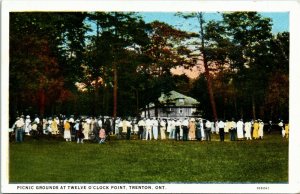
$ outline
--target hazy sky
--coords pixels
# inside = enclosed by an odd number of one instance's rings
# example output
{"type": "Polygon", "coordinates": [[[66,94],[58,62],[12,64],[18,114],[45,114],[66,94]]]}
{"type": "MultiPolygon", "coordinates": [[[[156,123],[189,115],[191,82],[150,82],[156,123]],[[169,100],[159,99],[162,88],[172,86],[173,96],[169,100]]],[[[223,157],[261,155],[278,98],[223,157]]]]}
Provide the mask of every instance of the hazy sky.
{"type": "MultiPolygon", "coordinates": [[[[195,19],[189,19],[189,21],[177,16],[174,16],[174,13],[168,12],[140,12],[140,14],[144,19],[146,23],[156,20],[162,21],[171,25],[177,28],[180,28],[184,30],[191,31],[198,31],[197,24],[197,20],[195,19]]],[[[260,14],[264,17],[268,17],[272,19],[272,32],[276,34],[276,33],[285,31],[289,31],[289,13],[287,12],[260,12],[260,14]]],[[[204,17],[205,17],[206,20],[221,20],[222,18],[220,14],[218,13],[212,12],[210,13],[205,13],[204,17]]]]}

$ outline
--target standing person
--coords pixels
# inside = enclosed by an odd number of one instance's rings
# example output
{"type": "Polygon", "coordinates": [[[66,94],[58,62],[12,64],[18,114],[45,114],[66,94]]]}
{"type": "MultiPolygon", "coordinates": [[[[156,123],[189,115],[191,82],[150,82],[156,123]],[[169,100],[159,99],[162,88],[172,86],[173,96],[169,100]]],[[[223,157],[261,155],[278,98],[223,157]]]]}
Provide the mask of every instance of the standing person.
{"type": "Polygon", "coordinates": [[[289,124],[288,121],[285,125],[285,136],[287,140],[289,137],[289,124]]]}
{"type": "Polygon", "coordinates": [[[201,135],[202,137],[201,136],[202,140],[206,140],[206,138],[204,130],[204,124],[203,119],[200,119],[199,125],[200,124],[201,135]]]}
{"type": "Polygon", "coordinates": [[[146,125],[145,122],[143,118],[141,118],[138,123],[138,139],[142,140],[143,139],[145,138],[143,137],[145,125],[146,125]]]}
{"type": "Polygon", "coordinates": [[[123,139],[125,136],[126,133],[127,135],[128,126],[127,128],[128,123],[126,119],[124,118],[121,123],[122,123],[122,131],[121,135],[123,139]]]}
{"type": "Polygon", "coordinates": [[[97,123],[98,121],[99,131],[103,126],[102,119],[100,115],[98,118],[98,120],[97,123]]]}
{"type": "Polygon", "coordinates": [[[189,121],[186,117],[182,122],[182,126],[181,124],[182,128],[182,139],[183,141],[187,141],[188,140],[189,128],[188,129],[189,125],[189,121]]]}
{"type": "Polygon", "coordinates": [[[134,118],[133,123],[133,134],[135,134],[135,135],[139,133],[138,122],[137,118],[134,118]]]}
{"type": "Polygon", "coordinates": [[[25,133],[26,135],[30,135],[31,127],[31,120],[29,115],[26,116],[25,125],[25,133]]]}
{"type": "Polygon", "coordinates": [[[152,125],[153,137],[156,141],[158,138],[158,128],[159,124],[156,118],[153,118],[152,121],[152,125]]]}
{"type": "Polygon", "coordinates": [[[87,140],[89,139],[89,128],[90,130],[89,125],[87,122],[87,120],[83,120],[82,125],[82,132],[84,136],[85,137],[82,139],[87,140]]]}
{"type": "Polygon", "coordinates": [[[188,137],[189,135],[189,140],[195,140],[196,136],[195,132],[196,134],[196,126],[195,119],[193,118],[191,118],[189,123],[188,132],[189,130],[188,137]]]}
{"type": "Polygon", "coordinates": [[[171,128],[170,127],[170,120],[168,117],[166,120],[166,129],[167,135],[169,138],[170,139],[171,128]]]}
{"type": "Polygon", "coordinates": [[[104,128],[106,137],[105,140],[107,139],[109,142],[110,138],[110,134],[112,130],[111,123],[109,118],[106,118],[106,119],[104,123],[104,128]]]}
{"type": "Polygon", "coordinates": [[[268,130],[267,129],[268,134],[270,134],[272,130],[272,121],[269,121],[268,130]]]}
{"type": "Polygon", "coordinates": [[[97,119],[94,117],[92,122],[93,128],[92,126],[92,131],[94,135],[94,140],[92,141],[96,142],[99,142],[100,141],[99,136],[99,132],[100,128],[99,128],[97,119]]]}
{"type": "Polygon", "coordinates": [[[166,138],[166,121],[163,119],[161,119],[160,124],[160,132],[161,136],[160,134],[162,140],[165,140],[166,138]]]}
{"type": "Polygon", "coordinates": [[[253,137],[254,139],[258,139],[259,137],[258,131],[259,129],[259,124],[257,120],[255,120],[253,126],[253,137]]]}
{"type": "Polygon", "coordinates": [[[148,117],[145,123],[146,125],[146,134],[145,139],[147,140],[151,140],[152,138],[152,123],[150,119],[148,117]]]}
{"type": "Polygon", "coordinates": [[[198,119],[196,119],[196,139],[199,141],[201,141],[202,135],[201,136],[201,131],[200,120],[198,119]]]}
{"type": "Polygon", "coordinates": [[[175,122],[175,138],[176,142],[178,140],[180,140],[180,129],[181,123],[179,119],[178,118],[175,122]]]}
{"type": "Polygon", "coordinates": [[[281,120],[278,125],[281,129],[282,135],[282,137],[285,137],[285,130],[284,129],[283,120],[281,120]]]}
{"type": "Polygon", "coordinates": [[[38,125],[35,120],[34,122],[33,120],[31,128],[31,133],[34,139],[38,139],[38,125]]]}
{"type": "Polygon", "coordinates": [[[57,135],[58,133],[58,126],[57,121],[54,117],[51,124],[51,126],[52,132],[51,130],[52,135],[57,135]]]}
{"type": "Polygon", "coordinates": [[[168,130],[170,131],[169,135],[169,139],[175,139],[175,120],[173,119],[169,119],[168,122],[168,130]]]}
{"type": "Polygon", "coordinates": [[[75,128],[74,127],[75,124],[74,115],[71,115],[69,119],[69,121],[71,128],[70,127],[71,133],[71,139],[72,137],[75,142],[77,139],[77,132],[75,128]]]}
{"type": "Polygon", "coordinates": [[[23,119],[19,117],[18,118],[17,116],[16,121],[14,124],[13,128],[15,128],[15,141],[18,142],[23,142],[23,136],[24,128],[25,124],[23,119]]]}
{"type": "Polygon", "coordinates": [[[224,133],[225,124],[221,119],[218,123],[219,132],[220,140],[220,141],[224,141],[225,137],[225,131],[224,133]]]}
{"type": "Polygon", "coordinates": [[[56,134],[60,134],[60,121],[58,117],[55,117],[54,121],[55,119],[56,123],[57,126],[55,127],[57,127],[56,134]]]}
{"type": "Polygon", "coordinates": [[[260,139],[263,139],[264,132],[263,134],[264,130],[263,132],[264,128],[264,122],[261,120],[259,120],[259,124],[258,135],[260,139]]]}
{"type": "Polygon", "coordinates": [[[47,134],[47,130],[48,122],[46,118],[42,118],[42,126],[43,134],[47,134]]]}
{"type": "Polygon", "coordinates": [[[66,122],[64,124],[64,138],[67,142],[70,141],[71,141],[71,126],[68,120],[66,120],[66,122]]]}
{"type": "Polygon", "coordinates": [[[242,140],[244,137],[244,124],[242,119],[240,119],[237,123],[236,125],[237,129],[237,136],[238,140],[242,140]]]}
{"type": "Polygon", "coordinates": [[[216,132],[215,129],[215,125],[214,124],[216,123],[212,122],[211,123],[211,133],[215,133],[216,132]]]}
{"type": "Polygon", "coordinates": [[[37,125],[37,132],[36,130],[37,134],[36,133],[38,139],[38,137],[41,133],[42,135],[43,130],[42,132],[42,124],[40,120],[40,119],[36,113],[35,116],[34,121],[37,125]]]}
{"type": "Polygon", "coordinates": [[[230,133],[230,141],[235,141],[235,134],[236,128],[236,124],[233,118],[232,121],[231,120],[229,129],[230,133]]]}
{"type": "Polygon", "coordinates": [[[219,122],[217,121],[216,120],[214,124],[215,128],[216,134],[219,134],[219,124],[218,126],[219,122]]]}
{"type": "Polygon", "coordinates": [[[52,117],[49,117],[47,123],[47,129],[46,130],[48,137],[50,137],[52,133],[52,117]]]}
{"type": "Polygon", "coordinates": [[[39,125],[40,124],[40,120],[37,114],[35,114],[35,117],[34,122],[38,123],[36,124],[39,125]]]}
{"type": "Polygon", "coordinates": [[[246,140],[252,140],[251,135],[251,121],[247,121],[245,124],[245,134],[246,140]]]}
{"type": "Polygon", "coordinates": [[[77,126],[76,131],[77,143],[83,143],[84,136],[83,131],[83,127],[84,121],[82,120],[80,120],[77,126]]]}
{"type": "Polygon", "coordinates": [[[128,118],[127,124],[127,128],[126,139],[129,140],[130,140],[131,133],[132,127],[132,123],[128,118]]]}
{"type": "MultiPolygon", "coordinates": [[[[118,134],[117,132],[118,136],[117,134],[118,139],[122,139],[120,138],[124,136],[122,135],[123,131],[123,120],[121,120],[121,118],[117,120],[119,121],[118,128],[118,134]]],[[[99,129],[101,129],[100,126],[99,129]]]]}
{"type": "Polygon", "coordinates": [[[208,119],[205,124],[205,131],[206,141],[211,141],[211,123],[208,119]]]}
{"type": "Polygon", "coordinates": [[[224,131],[225,133],[229,133],[230,127],[231,125],[230,121],[226,120],[225,123],[224,127],[224,131]]]}

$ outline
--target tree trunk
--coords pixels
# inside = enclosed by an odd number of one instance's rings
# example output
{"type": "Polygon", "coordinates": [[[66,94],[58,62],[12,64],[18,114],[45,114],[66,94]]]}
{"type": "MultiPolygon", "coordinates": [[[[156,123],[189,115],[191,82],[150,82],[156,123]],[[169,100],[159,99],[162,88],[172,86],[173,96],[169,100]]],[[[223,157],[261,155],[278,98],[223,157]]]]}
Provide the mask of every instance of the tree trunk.
{"type": "Polygon", "coordinates": [[[205,75],[207,80],[207,84],[210,101],[211,106],[212,108],[214,122],[218,120],[216,108],[214,96],[212,87],[212,83],[209,70],[208,63],[206,56],[205,46],[204,41],[204,32],[203,25],[204,21],[203,17],[203,13],[199,12],[201,13],[198,13],[198,17],[200,25],[200,29],[201,43],[201,51],[203,56],[203,60],[205,71],[205,75]]]}
{"type": "Polygon", "coordinates": [[[139,93],[137,89],[136,90],[136,116],[140,116],[139,113],[139,93]]]}
{"type": "Polygon", "coordinates": [[[93,114],[95,117],[98,113],[97,110],[98,112],[99,93],[99,84],[97,78],[95,84],[94,97],[94,101],[93,110],[93,114]]]}
{"type": "Polygon", "coordinates": [[[114,80],[113,96],[114,101],[113,105],[114,103],[113,110],[113,115],[114,119],[116,119],[117,113],[117,89],[118,85],[117,74],[117,69],[115,61],[113,64],[114,80]]]}
{"type": "Polygon", "coordinates": [[[146,117],[150,118],[150,108],[148,103],[146,110],[147,108],[147,112],[148,116],[146,117]]]}
{"type": "Polygon", "coordinates": [[[40,116],[42,116],[43,118],[45,111],[45,105],[46,97],[44,89],[41,89],[39,92],[39,112],[40,116]]]}
{"type": "Polygon", "coordinates": [[[252,109],[253,119],[256,120],[256,112],[255,101],[253,93],[251,97],[252,97],[252,109]]]}

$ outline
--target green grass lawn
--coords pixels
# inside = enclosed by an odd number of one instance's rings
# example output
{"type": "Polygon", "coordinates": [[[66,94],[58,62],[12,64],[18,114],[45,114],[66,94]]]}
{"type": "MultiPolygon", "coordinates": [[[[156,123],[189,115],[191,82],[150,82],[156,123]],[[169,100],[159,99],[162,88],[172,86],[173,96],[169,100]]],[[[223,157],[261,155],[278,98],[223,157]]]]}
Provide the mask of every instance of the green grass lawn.
{"type": "Polygon", "coordinates": [[[169,140],[162,141],[160,140],[145,141],[137,140],[112,140],[104,144],[99,144],[88,142],[84,144],[77,144],[74,142],[66,142],[59,138],[53,140],[41,139],[37,141],[27,138],[22,144],[10,143],[9,170],[9,179],[10,183],[30,183],[37,182],[56,183],[73,182],[94,183],[180,183],[288,183],[288,141],[284,139],[278,134],[271,135],[266,135],[264,140],[241,141],[229,142],[231,141],[220,142],[216,140],[217,136],[214,135],[212,142],[181,141],[177,142],[169,140]]]}

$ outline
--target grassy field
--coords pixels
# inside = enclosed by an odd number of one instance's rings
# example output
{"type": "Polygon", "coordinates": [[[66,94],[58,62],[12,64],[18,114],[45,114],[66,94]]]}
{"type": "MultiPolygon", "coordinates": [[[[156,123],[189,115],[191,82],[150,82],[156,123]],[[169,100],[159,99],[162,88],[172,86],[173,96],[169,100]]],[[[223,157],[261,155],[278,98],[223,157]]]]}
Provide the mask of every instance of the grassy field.
{"type": "Polygon", "coordinates": [[[139,182],[148,183],[288,183],[288,141],[284,139],[278,134],[266,135],[264,140],[240,141],[231,142],[229,141],[222,142],[216,141],[217,137],[214,134],[212,142],[181,141],[177,142],[169,140],[162,141],[160,140],[145,141],[137,140],[112,140],[104,144],[99,144],[88,142],[81,144],[77,144],[74,142],[66,142],[61,139],[48,140],[46,139],[34,140],[27,138],[22,144],[10,143],[9,170],[10,175],[9,179],[10,183],[35,183],[33,182],[62,183],[67,182],[72,183],[76,182],[93,183],[141,183],[139,182]]]}

